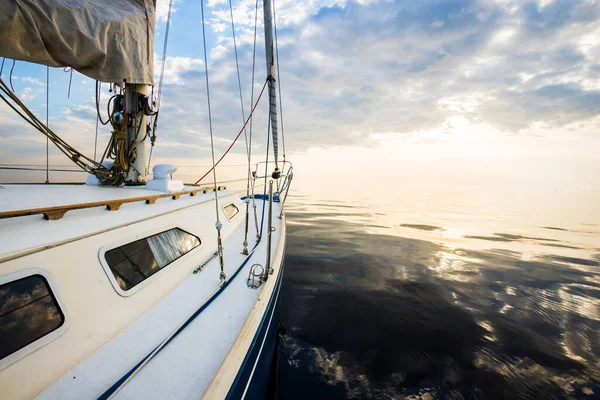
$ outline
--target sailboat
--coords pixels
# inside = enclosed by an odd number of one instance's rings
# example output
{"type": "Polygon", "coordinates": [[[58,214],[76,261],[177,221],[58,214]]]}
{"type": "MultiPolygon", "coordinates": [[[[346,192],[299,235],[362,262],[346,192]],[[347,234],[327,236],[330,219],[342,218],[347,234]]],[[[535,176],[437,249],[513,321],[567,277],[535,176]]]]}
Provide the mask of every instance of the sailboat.
{"type": "Polygon", "coordinates": [[[89,77],[111,85],[115,93],[109,101],[111,136],[103,160],[98,161],[77,151],[32,113],[0,78],[0,98],[88,174],[86,184],[4,184],[0,193],[0,395],[4,399],[178,398],[232,399],[265,397],[274,355],[278,321],[277,312],[285,252],[286,230],[285,203],[293,176],[292,164],[277,157],[277,102],[271,0],[264,0],[265,37],[268,97],[274,160],[265,159],[249,167],[245,194],[230,190],[217,181],[214,146],[211,184],[186,184],[172,177],[178,166],[167,164],[154,165],[150,177],[146,147],[154,129],[146,120],[161,111],[147,89],[153,82],[154,0],[42,0],[4,3],[0,8],[0,56],[56,67],[70,67],[89,77]]]}

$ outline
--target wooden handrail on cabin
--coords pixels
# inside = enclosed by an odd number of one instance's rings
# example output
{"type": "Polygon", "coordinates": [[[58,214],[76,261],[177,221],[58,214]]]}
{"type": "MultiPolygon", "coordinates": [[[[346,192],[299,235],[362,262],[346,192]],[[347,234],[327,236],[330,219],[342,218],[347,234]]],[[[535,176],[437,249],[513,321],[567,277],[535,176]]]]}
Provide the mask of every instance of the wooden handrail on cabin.
{"type": "MultiPolygon", "coordinates": [[[[31,209],[0,212],[0,219],[10,218],[23,216],[43,214],[45,220],[56,220],[60,219],[69,211],[73,210],[91,208],[105,206],[108,211],[117,211],[123,204],[144,201],[148,204],[154,204],[157,199],[170,197],[174,200],[178,199],[183,195],[195,196],[199,192],[205,193],[216,190],[214,186],[188,190],[162,194],[120,199],[111,199],[100,201],[50,207],[46,207],[31,209]]],[[[216,189],[218,191],[226,189],[226,186],[217,186],[216,189]]]]}

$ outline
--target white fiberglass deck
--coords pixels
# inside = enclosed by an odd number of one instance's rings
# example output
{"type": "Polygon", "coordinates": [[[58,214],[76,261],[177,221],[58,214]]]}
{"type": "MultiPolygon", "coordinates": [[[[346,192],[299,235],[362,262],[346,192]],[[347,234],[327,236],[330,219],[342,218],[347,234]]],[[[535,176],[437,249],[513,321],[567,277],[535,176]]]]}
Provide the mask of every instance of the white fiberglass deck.
{"type": "MultiPolygon", "coordinates": [[[[246,283],[249,269],[254,262],[264,265],[267,245],[266,234],[267,217],[265,213],[264,221],[263,238],[246,264],[234,278],[234,273],[247,257],[241,254],[244,232],[243,224],[224,243],[225,270],[230,281],[229,285],[177,336],[160,352],[117,394],[116,398],[199,398],[206,389],[224,361],[252,309],[257,306],[257,298],[262,295],[259,301],[267,301],[271,293],[249,288],[246,283]]],[[[219,258],[213,258],[199,274],[191,275],[167,296],[109,342],[39,395],[40,399],[73,398],[97,398],[102,395],[149,354],[193,313],[204,304],[219,287],[219,258]]],[[[270,279],[275,280],[280,272],[285,236],[285,223],[274,216],[273,249],[273,265],[275,272],[270,279]]],[[[254,246],[256,229],[250,217],[249,238],[249,249],[254,246]]],[[[257,201],[259,223],[263,201],[257,201]]],[[[275,203],[272,211],[276,217],[279,211],[279,204],[275,203]]],[[[243,359],[245,354],[231,355],[243,359]]]]}
{"type": "MultiPolygon", "coordinates": [[[[104,207],[97,207],[69,211],[62,219],[54,221],[45,221],[41,215],[33,215],[14,218],[0,219],[0,243],[2,243],[0,259],[5,255],[39,246],[71,239],[147,218],[164,213],[187,207],[214,199],[214,193],[210,192],[204,194],[200,192],[195,196],[182,196],[177,200],[166,198],[158,199],[155,204],[146,204],[142,201],[123,204],[118,211],[109,211],[104,207]]],[[[116,200],[165,194],[161,192],[147,190],[142,187],[103,187],[84,185],[28,185],[6,184],[0,186],[0,211],[13,211],[112,200],[116,200]]],[[[221,191],[218,197],[225,197],[233,193],[229,191],[221,191]]],[[[185,190],[199,189],[194,186],[186,186],[185,190]]]]}

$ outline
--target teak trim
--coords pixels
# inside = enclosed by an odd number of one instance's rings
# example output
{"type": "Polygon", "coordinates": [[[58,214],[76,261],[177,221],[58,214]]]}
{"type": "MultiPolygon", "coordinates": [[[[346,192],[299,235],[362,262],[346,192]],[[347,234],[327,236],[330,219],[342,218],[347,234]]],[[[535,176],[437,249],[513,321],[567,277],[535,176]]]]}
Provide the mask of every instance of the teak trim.
{"type": "MultiPolygon", "coordinates": [[[[46,220],[56,220],[60,219],[69,211],[73,210],[91,208],[105,206],[108,211],[117,211],[123,204],[144,201],[148,204],[154,204],[157,199],[170,197],[174,200],[178,199],[183,195],[195,196],[199,192],[205,193],[216,190],[214,186],[202,188],[162,194],[130,198],[98,201],[85,203],[64,205],[60,206],[36,208],[35,209],[19,210],[0,212],[0,219],[10,218],[24,216],[42,214],[46,220]]],[[[217,186],[216,189],[218,191],[226,189],[226,186],[217,186]]]]}

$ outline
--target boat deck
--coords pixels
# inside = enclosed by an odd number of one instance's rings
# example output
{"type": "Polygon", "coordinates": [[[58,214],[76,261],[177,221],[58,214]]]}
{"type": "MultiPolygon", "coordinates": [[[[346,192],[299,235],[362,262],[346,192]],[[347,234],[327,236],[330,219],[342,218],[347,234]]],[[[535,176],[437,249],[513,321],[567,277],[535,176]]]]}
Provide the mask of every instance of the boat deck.
{"type": "MultiPolygon", "coordinates": [[[[46,246],[50,243],[60,243],[89,235],[195,205],[213,199],[212,187],[185,186],[184,191],[173,193],[165,193],[147,190],[142,187],[121,187],[117,188],[80,185],[53,184],[49,185],[28,185],[6,184],[0,186],[0,241],[3,245],[0,262],[5,261],[18,253],[41,246],[46,246]],[[51,221],[45,220],[42,215],[46,209],[61,209],[64,217],[51,221]],[[113,211],[109,210],[112,203],[113,211]],[[26,241],[21,239],[27,237],[26,241]]],[[[234,194],[229,191],[221,191],[218,197],[224,197],[234,194]]]]}
{"type": "MultiPolygon", "coordinates": [[[[274,217],[273,247],[282,253],[273,256],[275,272],[260,289],[252,289],[247,286],[246,280],[251,264],[264,262],[267,244],[266,235],[267,216],[265,212],[263,224],[263,237],[249,257],[240,253],[244,235],[244,224],[228,238],[224,245],[225,271],[228,277],[228,284],[220,290],[219,273],[220,269],[218,257],[213,258],[199,273],[192,275],[167,296],[114,338],[38,396],[41,399],[70,398],[106,398],[114,393],[114,389],[158,346],[183,324],[188,325],[177,335],[116,393],[116,398],[197,398],[206,390],[226,359],[241,363],[245,354],[228,354],[234,343],[241,338],[247,339],[253,330],[244,331],[250,312],[268,301],[280,276],[285,236],[285,221],[274,217]],[[196,312],[196,318],[189,319],[196,312]]],[[[254,238],[255,227],[250,217],[249,237],[254,238]]],[[[276,216],[280,206],[274,203],[273,211],[276,216]]],[[[250,250],[255,240],[250,240],[250,250]]],[[[262,204],[256,201],[260,211],[262,204]]]]}

